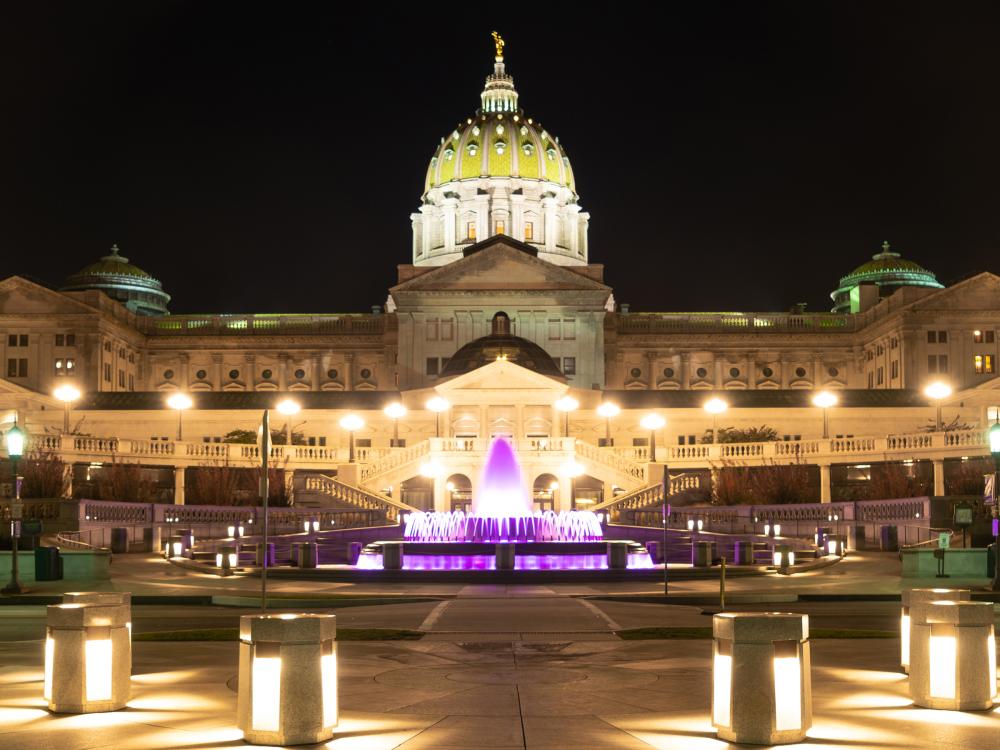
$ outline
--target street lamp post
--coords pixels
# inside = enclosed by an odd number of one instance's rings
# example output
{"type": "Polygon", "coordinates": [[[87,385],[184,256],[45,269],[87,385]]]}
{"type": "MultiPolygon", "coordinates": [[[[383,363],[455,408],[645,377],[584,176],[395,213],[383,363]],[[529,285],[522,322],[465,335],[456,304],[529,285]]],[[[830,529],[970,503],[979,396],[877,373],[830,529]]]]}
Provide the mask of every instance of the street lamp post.
{"type": "Polygon", "coordinates": [[[340,426],[349,433],[349,463],[355,463],[355,432],[364,426],[364,421],[360,416],[353,414],[347,414],[340,421],[340,426]]]}
{"type": "Polygon", "coordinates": [[[440,438],[440,416],[442,412],[446,411],[450,406],[449,402],[445,399],[439,396],[435,396],[425,403],[425,407],[429,410],[435,413],[435,437],[440,438]]]}
{"type": "Polygon", "coordinates": [[[299,413],[302,408],[299,403],[292,399],[285,399],[278,403],[276,407],[279,413],[286,417],[286,446],[292,446],[292,432],[291,417],[299,413]]]}
{"type": "MultiPolygon", "coordinates": [[[[998,481],[1000,481],[1000,413],[995,422],[990,428],[988,434],[990,451],[994,461],[994,497],[992,509],[993,527],[996,531],[998,522],[998,494],[998,481]]],[[[993,591],[1000,591],[1000,536],[994,535],[994,556],[995,562],[993,579],[990,586],[993,591]]]]}
{"type": "Polygon", "coordinates": [[[192,406],[192,399],[184,393],[179,392],[170,396],[167,401],[168,407],[177,411],[178,416],[177,439],[178,442],[182,440],[182,416],[184,411],[192,406]]]}
{"type": "Polygon", "coordinates": [[[579,408],[579,402],[573,397],[566,395],[559,399],[555,404],[556,409],[564,413],[564,436],[569,438],[569,413],[579,408]]]}
{"type": "Polygon", "coordinates": [[[63,434],[69,434],[70,414],[71,403],[76,401],[81,397],[81,393],[79,389],[69,384],[63,384],[56,388],[53,393],[54,397],[64,404],[64,415],[63,434]]]}
{"type": "Polygon", "coordinates": [[[936,403],[936,431],[940,432],[943,428],[941,403],[943,399],[947,398],[952,394],[953,390],[949,384],[941,381],[937,381],[928,385],[924,390],[924,394],[936,403]]]}
{"type": "Polygon", "coordinates": [[[838,399],[836,395],[829,391],[821,391],[812,398],[813,405],[822,409],[823,421],[823,429],[822,436],[826,440],[829,436],[828,409],[834,406],[838,403],[838,399]]]}
{"type": "Polygon", "coordinates": [[[715,397],[708,400],[703,406],[704,410],[713,416],[712,439],[713,444],[718,443],[717,424],[718,415],[727,411],[729,405],[725,400],[715,397]]]}
{"type": "Polygon", "coordinates": [[[605,402],[600,404],[597,410],[598,415],[605,419],[605,436],[603,440],[602,447],[610,447],[615,444],[611,435],[611,419],[620,413],[620,407],[616,404],[612,402],[605,402]]]}
{"type": "Polygon", "coordinates": [[[650,452],[649,459],[651,463],[656,463],[656,449],[655,434],[656,430],[661,429],[665,424],[665,418],[654,412],[643,417],[640,423],[643,428],[649,430],[650,434],[650,452]]]}
{"type": "Polygon", "coordinates": [[[393,420],[393,436],[390,447],[400,447],[398,420],[407,414],[407,410],[400,402],[395,402],[388,405],[384,408],[385,415],[393,420]]]}
{"type": "Polygon", "coordinates": [[[23,431],[17,425],[15,416],[15,424],[7,431],[6,438],[8,456],[11,461],[15,488],[15,493],[11,508],[11,545],[12,549],[11,572],[11,578],[9,582],[0,592],[5,595],[15,595],[24,593],[19,581],[18,550],[19,527],[23,513],[23,505],[21,499],[21,478],[18,474],[18,464],[24,450],[25,436],[23,431]]]}

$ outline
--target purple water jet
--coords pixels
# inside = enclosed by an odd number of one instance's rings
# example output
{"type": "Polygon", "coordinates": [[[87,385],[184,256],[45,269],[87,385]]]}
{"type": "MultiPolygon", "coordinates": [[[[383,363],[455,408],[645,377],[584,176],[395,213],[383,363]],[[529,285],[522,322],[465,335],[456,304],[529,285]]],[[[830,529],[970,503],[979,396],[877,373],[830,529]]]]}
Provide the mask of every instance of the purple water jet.
{"type": "Polygon", "coordinates": [[[493,442],[490,448],[479,486],[473,498],[472,511],[476,516],[484,518],[519,518],[532,515],[534,510],[533,503],[525,486],[517,458],[510,444],[503,437],[498,437],[493,442]]]}

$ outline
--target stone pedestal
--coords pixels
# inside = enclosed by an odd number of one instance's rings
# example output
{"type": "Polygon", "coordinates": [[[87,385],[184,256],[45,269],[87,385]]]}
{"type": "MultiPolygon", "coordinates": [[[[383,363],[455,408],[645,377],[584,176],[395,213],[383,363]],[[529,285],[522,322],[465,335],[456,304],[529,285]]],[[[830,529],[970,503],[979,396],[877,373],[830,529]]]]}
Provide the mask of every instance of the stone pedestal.
{"type": "Polygon", "coordinates": [[[305,542],[298,545],[296,564],[301,568],[316,568],[318,563],[318,545],[314,542],[305,542]]]}
{"type": "Polygon", "coordinates": [[[403,542],[386,542],[381,544],[381,548],[383,559],[383,569],[388,570],[398,570],[402,569],[403,557],[403,542]]]}
{"type": "Polygon", "coordinates": [[[629,544],[626,542],[612,541],[607,543],[607,561],[609,569],[622,570],[627,569],[629,544]]]}
{"type": "Polygon", "coordinates": [[[734,555],[733,564],[738,565],[754,565],[753,544],[751,541],[739,540],[734,544],[734,555]]]}
{"type": "Polygon", "coordinates": [[[790,566],[794,565],[794,552],[790,545],[776,545],[772,557],[772,562],[778,573],[788,575],[790,571],[790,566]]]}
{"type": "Polygon", "coordinates": [[[917,588],[915,589],[904,589],[901,593],[901,609],[900,636],[901,646],[900,665],[905,673],[909,673],[909,659],[911,635],[911,612],[912,608],[938,600],[966,601],[970,600],[970,589],[924,588],[917,588]]]}
{"type": "Polygon", "coordinates": [[[909,681],[910,695],[915,705],[935,709],[958,710],[987,710],[992,708],[997,694],[996,677],[996,649],[993,606],[991,602],[951,601],[936,601],[911,608],[910,676],[909,681]]]}
{"type": "Polygon", "coordinates": [[[64,603],[47,607],[47,627],[45,647],[45,672],[43,692],[50,711],[57,713],[88,713],[114,711],[124,707],[130,696],[130,640],[127,608],[119,604],[64,603]]]}
{"type": "Polygon", "coordinates": [[[330,740],[338,720],[336,648],[336,616],[326,614],[282,614],[278,615],[251,615],[240,617],[240,635],[237,721],[247,743],[280,746],[324,742],[330,740]]]}
{"type": "Polygon", "coordinates": [[[63,594],[63,604],[73,603],[80,604],[95,604],[107,606],[119,606],[124,608],[126,627],[129,637],[129,642],[126,655],[127,659],[127,672],[131,676],[132,658],[131,638],[132,634],[131,599],[131,592],[68,592],[63,594]]]}
{"type": "Polygon", "coordinates": [[[497,543],[495,547],[495,564],[496,570],[513,570],[515,567],[516,548],[514,543],[497,543]]]}
{"type": "Polygon", "coordinates": [[[710,567],[712,562],[712,544],[709,542],[691,542],[691,563],[693,567],[710,567]]]}
{"type": "Polygon", "coordinates": [[[713,660],[712,721],[720,739],[730,742],[769,745],[796,743],[804,740],[812,721],[810,655],[807,616],[787,613],[723,613],[713,616],[714,654],[713,660]]]}

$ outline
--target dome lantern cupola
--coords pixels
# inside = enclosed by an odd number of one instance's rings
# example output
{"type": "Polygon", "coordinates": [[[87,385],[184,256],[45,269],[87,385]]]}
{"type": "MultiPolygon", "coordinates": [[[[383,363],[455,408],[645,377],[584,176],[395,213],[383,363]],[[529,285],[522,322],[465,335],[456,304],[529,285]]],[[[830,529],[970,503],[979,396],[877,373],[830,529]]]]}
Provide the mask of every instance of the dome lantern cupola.
{"type": "Polygon", "coordinates": [[[442,138],[428,166],[420,210],[411,214],[414,266],[440,266],[462,258],[465,247],[502,233],[536,247],[540,259],[560,265],[584,265],[588,263],[587,235],[590,215],[580,209],[570,160],[559,140],[520,108],[518,93],[504,63],[504,39],[493,31],[495,50],[493,73],[487,76],[480,98],[480,107],[442,138]]]}
{"type": "Polygon", "coordinates": [[[897,252],[891,251],[889,242],[884,241],[880,251],[869,260],[841,279],[838,288],[830,294],[834,304],[833,313],[854,313],[863,311],[879,300],[890,295],[901,287],[919,287],[936,289],[945,288],[937,280],[935,274],[913,261],[905,259],[897,252]],[[874,285],[877,295],[871,294],[872,299],[865,301],[863,290],[864,285],[874,285]]]}
{"type": "Polygon", "coordinates": [[[159,316],[169,314],[167,306],[171,298],[163,289],[161,282],[145,271],[129,262],[129,259],[120,254],[117,244],[111,247],[111,252],[67,278],[66,282],[60,291],[74,291],[99,290],[126,306],[130,310],[141,315],[159,316]]]}

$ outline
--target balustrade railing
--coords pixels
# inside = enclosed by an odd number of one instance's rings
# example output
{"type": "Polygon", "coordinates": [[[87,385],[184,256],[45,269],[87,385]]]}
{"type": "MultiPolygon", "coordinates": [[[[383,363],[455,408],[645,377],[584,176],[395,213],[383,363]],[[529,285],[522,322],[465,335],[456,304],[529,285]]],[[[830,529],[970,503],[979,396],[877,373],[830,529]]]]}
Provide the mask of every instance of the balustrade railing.
{"type": "Polygon", "coordinates": [[[647,477],[646,466],[614,452],[612,448],[601,448],[585,442],[577,440],[574,447],[577,456],[605,467],[627,478],[630,482],[644,482],[647,477]]]}
{"type": "Polygon", "coordinates": [[[332,477],[322,476],[311,476],[306,478],[306,489],[328,495],[334,499],[363,510],[376,510],[384,513],[386,521],[393,523],[398,522],[401,512],[414,512],[418,509],[395,500],[379,493],[359,487],[348,485],[332,477]]]}

